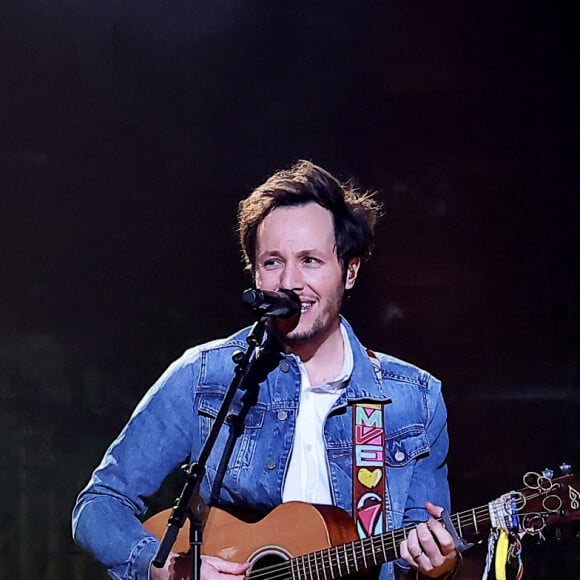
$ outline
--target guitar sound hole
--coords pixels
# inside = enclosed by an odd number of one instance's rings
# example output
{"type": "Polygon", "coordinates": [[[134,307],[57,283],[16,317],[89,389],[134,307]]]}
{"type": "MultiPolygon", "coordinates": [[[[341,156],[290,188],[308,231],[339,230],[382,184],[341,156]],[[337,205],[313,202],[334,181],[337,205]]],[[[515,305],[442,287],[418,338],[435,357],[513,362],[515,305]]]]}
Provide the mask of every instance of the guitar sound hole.
{"type": "Polygon", "coordinates": [[[256,562],[252,564],[252,571],[257,570],[262,570],[270,566],[274,566],[283,562],[287,560],[279,555],[273,554],[268,554],[259,558],[256,562]]]}

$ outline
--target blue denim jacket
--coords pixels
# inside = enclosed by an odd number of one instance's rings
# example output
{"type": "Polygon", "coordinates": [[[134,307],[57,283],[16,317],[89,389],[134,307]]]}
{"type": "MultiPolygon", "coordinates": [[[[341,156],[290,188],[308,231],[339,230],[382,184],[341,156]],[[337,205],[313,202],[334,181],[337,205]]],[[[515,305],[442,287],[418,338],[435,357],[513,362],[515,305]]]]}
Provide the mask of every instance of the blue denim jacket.
{"type": "MultiPolygon", "coordinates": [[[[73,513],[73,533],[76,540],[106,566],[112,579],[146,579],[158,542],[144,530],[136,516],[146,512],[145,499],[157,490],[166,476],[185,461],[196,459],[234,372],[233,353],[246,347],[247,328],[226,339],[210,342],[188,350],[168,368],[139,404],[124,429],[112,444],[79,497],[73,513]]],[[[371,358],[347,322],[343,320],[353,349],[354,367],[350,382],[327,418],[324,432],[333,504],[352,512],[352,433],[351,402],[364,399],[385,404],[387,483],[386,518],[389,529],[428,519],[423,503],[428,500],[449,509],[446,457],[448,449],[446,414],[439,381],[426,372],[390,356],[378,353],[371,358]]],[[[265,513],[281,502],[281,493],[292,447],[299,402],[300,374],[294,357],[284,357],[261,385],[257,404],[249,411],[243,433],[237,442],[223,484],[220,501],[265,513]]],[[[216,451],[210,457],[206,476],[199,491],[207,501],[221,455],[216,451]]],[[[381,570],[381,579],[393,579],[393,564],[389,563],[381,570]]],[[[223,448],[228,429],[222,429],[215,451],[223,448]]],[[[232,405],[240,406],[237,398],[232,405]]]]}

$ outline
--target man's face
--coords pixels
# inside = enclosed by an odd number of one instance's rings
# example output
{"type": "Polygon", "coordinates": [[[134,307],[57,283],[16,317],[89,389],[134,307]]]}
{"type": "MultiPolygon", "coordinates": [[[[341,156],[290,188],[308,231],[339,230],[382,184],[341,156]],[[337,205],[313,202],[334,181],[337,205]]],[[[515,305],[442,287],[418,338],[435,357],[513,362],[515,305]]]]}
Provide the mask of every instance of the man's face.
{"type": "Polygon", "coordinates": [[[284,288],[294,291],[300,298],[302,305],[300,320],[294,329],[286,333],[289,324],[277,319],[273,320],[280,339],[289,346],[297,346],[309,343],[321,343],[339,327],[339,314],[345,290],[352,288],[356,279],[359,261],[353,260],[347,270],[346,283],[335,249],[334,225],[331,212],[315,203],[309,203],[303,206],[275,208],[260,224],[257,231],[255,276],[257,288],[274,292],[284,288]]]}

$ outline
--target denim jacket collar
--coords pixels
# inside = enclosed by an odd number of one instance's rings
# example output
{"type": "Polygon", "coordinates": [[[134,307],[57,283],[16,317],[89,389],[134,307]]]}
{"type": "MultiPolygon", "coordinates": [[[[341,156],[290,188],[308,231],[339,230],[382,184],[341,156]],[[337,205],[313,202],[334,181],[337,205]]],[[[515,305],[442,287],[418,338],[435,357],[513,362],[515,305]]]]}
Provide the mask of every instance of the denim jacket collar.
{"type": "Polygon", "coordinates": [[[383,373],[379,362],[372,352],[366,349],[359,341],[349,323],[341,315],[341,322],[345,327],[353,350],[354,366],[353,372],[345,393],[346,399],[341,402],[344,404],[348,401],[365,400],[373,400],[379,402],[387,402],[391,400],[391,396],[386,390],[382,378],[383,373]]]}

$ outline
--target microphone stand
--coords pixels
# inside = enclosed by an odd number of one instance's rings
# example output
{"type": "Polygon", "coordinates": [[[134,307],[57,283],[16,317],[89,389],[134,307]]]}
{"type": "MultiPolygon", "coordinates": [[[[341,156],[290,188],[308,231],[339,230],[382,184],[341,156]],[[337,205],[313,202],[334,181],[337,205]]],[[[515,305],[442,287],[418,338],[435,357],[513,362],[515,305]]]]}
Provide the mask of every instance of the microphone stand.
{"type": "Polygon", "coordinates": [[[186,481],[168,519],[168,524],[153,561],[154,566],[160,568],[164,566],[170,551],[174,544],[179,531],[184,525],[187,516],[190,520],[190,530],[189,537],[191,550],[193,557],[193,580],[200,580],[203,515],[199,505],[191,508],[192,499],[198,488],[205,474],[207,461],[222,427],[226,420],[231,403],[238,389],[247,389],[248,377],[252,376],[253,369],[260,357],[262,350],[258,349],[262,342],[265,331],[265,326],[269,313],[261,311],[258,319],[253,325],[247,338],[248,348],[245,352],[239,350],[233,354],[232,359],[236,365],[233,379],[226,392],[220,408],[197,461],[183,467],[186,481]]]}

